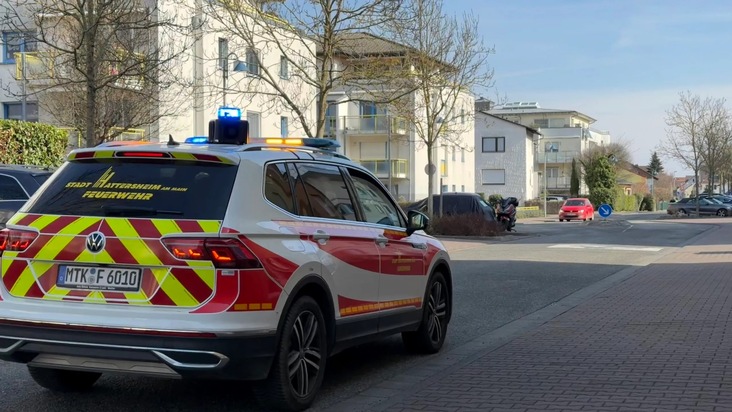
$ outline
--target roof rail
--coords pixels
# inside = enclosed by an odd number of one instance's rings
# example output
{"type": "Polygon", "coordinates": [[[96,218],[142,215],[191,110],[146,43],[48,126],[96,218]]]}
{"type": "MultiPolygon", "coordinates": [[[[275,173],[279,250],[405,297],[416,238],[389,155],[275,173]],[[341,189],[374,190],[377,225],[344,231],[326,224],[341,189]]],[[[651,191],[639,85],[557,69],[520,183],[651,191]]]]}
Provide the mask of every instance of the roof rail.
{"type": "Polygon", "coordinates": [[[315,148],[310,146],[292,145],[266,144],[250,144],[242,147],[241,151],[258,151],[270,149],[280,149],[294,151],[323,154],[351,161],[349,157],[330,150],[315,148]]]}

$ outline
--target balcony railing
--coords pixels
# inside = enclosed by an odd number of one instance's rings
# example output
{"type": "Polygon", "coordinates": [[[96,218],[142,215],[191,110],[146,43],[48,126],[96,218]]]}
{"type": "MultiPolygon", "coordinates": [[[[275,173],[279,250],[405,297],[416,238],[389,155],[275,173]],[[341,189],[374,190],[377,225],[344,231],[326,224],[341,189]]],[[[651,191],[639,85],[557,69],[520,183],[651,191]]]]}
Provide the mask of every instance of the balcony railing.
{"type": "MultiPolygon", "coordinates": [[[[379,178],[389,178],[389,159],[362,159],[357,162],[363,166],[379,178]]],[[[408,159],[391,159],[391,178],[408,178],[408,159]]]]}
{"type": "Polygon", "coordinates": [[[571,163],[573,158],[579,158],[579,152],[575,151],[559,151],[557,152],[546,152],[538,153],[538,162],[542,164],[545,163],[571,163]]]}
{"type": "Polygon", "coordinates": [[[570,187],[570,178],[566,177],[547,177],[546,184],[547,189],[562,189],[570,187]]]}
{"type": "Polygon", "coordinates": [[[362,116],[331,116],[326,118],[325,133],[326,136],[335,136],[339,130],[346,130],[348,134],[385,134],[403,135],[407,134],[408,126],[406,119],[400,117],[396,117],[384,115],[364,115],[362,116]]]}

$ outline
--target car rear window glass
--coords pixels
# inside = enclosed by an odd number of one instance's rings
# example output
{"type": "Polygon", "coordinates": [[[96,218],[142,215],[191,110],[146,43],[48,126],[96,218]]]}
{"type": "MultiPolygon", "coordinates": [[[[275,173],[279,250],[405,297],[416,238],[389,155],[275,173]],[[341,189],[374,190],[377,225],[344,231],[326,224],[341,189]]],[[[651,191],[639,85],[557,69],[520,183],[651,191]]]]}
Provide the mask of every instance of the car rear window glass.
{"type": "Polygon", "coordinates": [[[163,162],[144,159],[110,159],[69,162],[61,168],[50,185],[27,207],[29,213],[89,216],[154,217],[184,219],[220,219],[224,218],[237,170],[236,166],[213,163],[181,161],[163,162]]]}
{"type": "Polygon", "coordinates": [[[567,200],[565,204],[565,206],[582,206],[584,205],[584,201],[582,200],[567,200]]]}
{"type": "Polygon", "coordinates": [[[0,178],[0,200],[23,200],[28,199],[28,196],[23,189],[19,183],[15,178],[8,176],[2,175],[0,178]]]}
{"type": "Polygon", "coordinates": [[[338,167],[330,165],[310,163],[299,163],[296,166],[308,197],[313,216],[332,219],[347,220],[356,220],[355,210],[352,203],[345,181],[338,167]]]}

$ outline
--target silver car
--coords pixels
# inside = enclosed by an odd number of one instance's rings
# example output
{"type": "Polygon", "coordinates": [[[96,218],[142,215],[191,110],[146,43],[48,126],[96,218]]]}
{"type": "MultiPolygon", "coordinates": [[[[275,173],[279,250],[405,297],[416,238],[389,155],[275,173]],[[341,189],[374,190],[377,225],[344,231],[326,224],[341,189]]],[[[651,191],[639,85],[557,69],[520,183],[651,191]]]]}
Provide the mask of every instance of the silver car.
{"type": "Polygon", "coordinates": [[[696,214],[698,205],[699,215],[707,215],[728,216],[732,215],[732,205],[723,203],[713,199],[702,198],[698,199],[694,197],[690,197],[688,198],[684,198],[674,203],[670,203],[667,209],[667,213],[672,215],[681,216],[696,214]]]}

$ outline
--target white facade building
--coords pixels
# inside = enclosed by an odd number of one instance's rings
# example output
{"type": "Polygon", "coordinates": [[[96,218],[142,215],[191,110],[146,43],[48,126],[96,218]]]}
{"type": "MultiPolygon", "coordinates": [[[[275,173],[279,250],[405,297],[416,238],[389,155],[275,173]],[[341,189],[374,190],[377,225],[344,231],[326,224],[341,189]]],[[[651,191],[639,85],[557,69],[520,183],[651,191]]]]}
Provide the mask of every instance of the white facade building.
{"type": "Polygon", "coordinates": [[[486,112],[476,112],[475,129],[475,159],[476,175],[475,190],[479,193],[483,193],[486,198],[493,194],[500,194],[503,198],[513,196],[522,201],[537,198],[541,187],[540,171],[536,167],[536,155],[541,136],[537,130],[490,114],[486,112]]]}
{"type": "MultiPolygon", "coordinates": [[[[192,136],[208,135],[208,122],[216,117],[217,109],[224,105],[239,107],[243,115],[250,123],[250,137],[279,137],[285,135],[302,135],[302,129],[293,111],[273,97],[274,89],[263,81],[256,81],[264,69],[278,74],[283,89],[296,90],[308,97],[300,108],[307,120],[314,122],[315,107],[312,100],[316,90],[293,77],[295,65],[289,64],[288,57],[299,60],[304,56],[315,56],[314,43],[293,38],[291,33],[278,39],[279,47],[263,35],[254,39],[255,48],[245,47],[232,35],[232,31],[210,17],[213,7],[217,7],[216,3],[197,0],[183,0],[175,2],[157,1],[159,20],[168,19],[191,30],[182,30],[179,38],[165,37],[158,33],[160,49],[171,48],[173,43],[185,47],[169,65],[180,78],[179,84],[160,91],[160,104],[153,109],[164,115],[158,121],[126,134],[124,138],[151,140],[167,140],[170,133],[178,142],[192,136]],[[224,64],[228,66],[227,87],[223,88],[224,64]]],[[[42,84],[33,77],[23,83],[21,74],[23,65],[15,58],[21,54],[17,39],[20,34],[7,27],[3,27],[0,47],[3,57],[0,61],[0,101],[2,105],[1,118],[21,119],[19,94],[24,83],[28,89],[27,120],[66,126],[52,117],[44,108],[42,93],[34,94],[42,84]]],[[[26,69],[45,55],[37,49],[44,47],[28,41],[25,45],[26,69]]],[[[302,67],[315,68],[314,57],[312,62],[300,62],[302,67]]]]}

